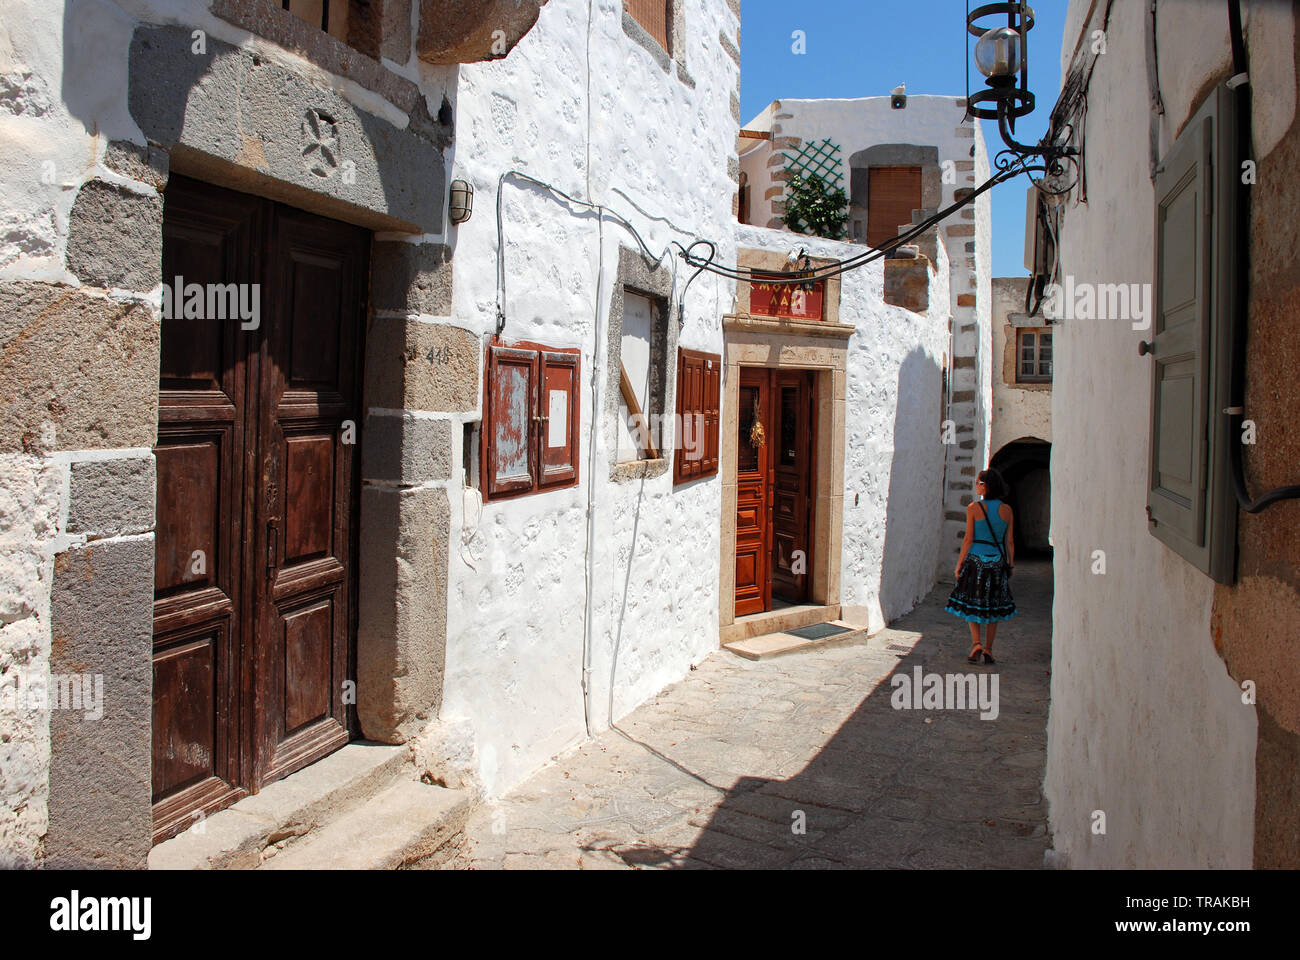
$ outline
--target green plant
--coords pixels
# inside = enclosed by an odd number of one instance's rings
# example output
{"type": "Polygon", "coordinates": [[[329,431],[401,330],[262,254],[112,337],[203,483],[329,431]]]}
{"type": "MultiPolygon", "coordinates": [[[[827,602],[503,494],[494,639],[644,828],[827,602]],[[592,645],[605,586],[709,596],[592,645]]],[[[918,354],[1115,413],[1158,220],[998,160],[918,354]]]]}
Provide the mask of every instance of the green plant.
{"type": "Polygon", "coordinates": [[[844,238],[847,215],[848,198],[844,190],[838,187],[828,187],[820,176],[796,174],[789,182],[784,217],[785,224],[793,231],[837,240],[844,238]]]}

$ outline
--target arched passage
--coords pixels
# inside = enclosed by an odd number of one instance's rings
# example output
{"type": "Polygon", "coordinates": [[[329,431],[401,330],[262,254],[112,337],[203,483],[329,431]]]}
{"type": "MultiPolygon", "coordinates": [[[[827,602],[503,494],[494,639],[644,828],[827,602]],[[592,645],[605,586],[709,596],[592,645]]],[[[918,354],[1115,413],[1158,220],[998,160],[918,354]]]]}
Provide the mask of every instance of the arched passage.
{"type": "Polygon", "coordinates": [[[1033,437],[1026,437],[1006,444],[992,458],[989,465],[1001,473],[1009,488],[1008,500],[1015,513],[1015,545],[1018,556],[1051,556],[1052,549],[1048,539],[1050,525],[1050,443],[1033,437]]]}

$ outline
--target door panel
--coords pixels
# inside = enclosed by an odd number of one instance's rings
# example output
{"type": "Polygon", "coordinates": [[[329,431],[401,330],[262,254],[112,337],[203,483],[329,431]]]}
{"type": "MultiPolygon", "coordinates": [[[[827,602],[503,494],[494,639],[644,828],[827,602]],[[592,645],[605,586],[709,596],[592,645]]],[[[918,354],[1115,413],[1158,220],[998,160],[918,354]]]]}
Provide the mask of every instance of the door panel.
{"type": "Polygon", "coordinates": [[[260,484],[256,532],[264,539],[265,573],[254,601],[259,625],[255,643],[257,745],[252,782],[259,787],[325,755],[348,740],[348,722],[342,684],[347,678],[351,615],[351,546],[355,534],[356,445],[342,443],[344,420],[360,420],[360,361],[359,338],[367,249],[364,231],[282,207],[277,211],[271,249],[274,300],[264,301],[269,325],[262,342],[258,388],[261,404],[260,484]]]}
{"type": "Polygon", "coordinates": [[[810,540],[810,509],[812,501],[811,440],[812,373],[805,371],[776,371],[775,376],[776,406],[774,412],[776,420],[772,499],[773,510],[772,591],[774,596],[792,603],[806,602],[813,550],[810,540]]]}
{"type": "Polygon", "coordinates": [[[767,610],[770,603],[769,561],[770,557],[769,523],[770,499],[769,457],[771,433],[764,421],[769,407],[769,372],[765,369],[742,368],[739,395],[737,448],[738,454],[736,536],[735,614],[738,617],[767,610]],[[756,421],[764,426],[765,442],[756,446],[751,443],[751,430],[756,421]]]}
{"type": "Polygon", "coordinates": [[[739,617],[771,609],[773,597],[799,604],[809,600],[813,551],[811,541],[813,510],[815,373],[808,371],[787,371],[742,367],[738,401],[735,615],[739,617]],[[761,423],[766,442],[757,447],[749,442],[754,421],[761,423]]]}
{"type": "Polygon", "coordinates": [[[354,631],[355,525],[359,467],[354,445],[342,443],[342,420],[360,421],[360,356],[369,237],[364,231],[174,175],[165,194],[163,273],[170,287],[240,284],[245,297],[257,284],[258,324],[245,323],[227,311],[209,320],[194,298],[183,296],[162,324],[157,472],[153,742],[155,843],[346,742],[351,718],[341,701],[354,631]]]}

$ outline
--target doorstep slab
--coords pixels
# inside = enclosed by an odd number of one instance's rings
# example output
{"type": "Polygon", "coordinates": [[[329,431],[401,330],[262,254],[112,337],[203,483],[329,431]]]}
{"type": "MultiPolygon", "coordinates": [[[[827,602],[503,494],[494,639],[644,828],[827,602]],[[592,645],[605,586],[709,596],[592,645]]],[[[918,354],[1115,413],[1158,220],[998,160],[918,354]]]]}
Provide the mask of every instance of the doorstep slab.
{"type": "Polygon", "coordinates": [[[808,638],[785,632],[777,632],[724,644],[725,648],[737,655],[750,660],[759,660],[804,649],[813,646],[857,638],[867,635],[867,628],[854,625],[840,620],[824,621],[831,625],[844,628],[844,632],[818,638],[808,638]]]}
{"type": "Polygon", "coordinates": [[[260,866],[264,849],[278,841],[311,832],[316,826],[382,789],[385,784],[401,777],[403,767],[409,765],[410,755],[407,747],[357,741],[242,800],[171,839],[154,846],[148,857],[149,869],[252,869],[260,866]]]}
{"type": "Polygon", "coordinates": [[[304,838],[292,841],[264,861],[262,869],[280,870],[365,869],[399,869],[436,855],[452,839],[463,832],[473,806],[473,797],[469,789],[451,789],[403,779],[304,838]]]}

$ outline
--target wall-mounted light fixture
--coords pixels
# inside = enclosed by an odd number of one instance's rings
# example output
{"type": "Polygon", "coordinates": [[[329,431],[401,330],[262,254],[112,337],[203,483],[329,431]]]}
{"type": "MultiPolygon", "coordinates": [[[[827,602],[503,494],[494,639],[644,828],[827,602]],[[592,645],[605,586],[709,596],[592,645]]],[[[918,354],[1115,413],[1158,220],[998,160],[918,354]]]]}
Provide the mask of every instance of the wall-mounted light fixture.
{"type": "Polygon", "coordinates": [[[1027,2],[1016,0],[986,4],[972,10],[967,0],[967,33],[977,38],[974,54],[975,66],[986,79],[987,88],[971,94],[968,61],[967,74],[967,108],[970,116],[998,121],[1000,135],[1010,151],[1021,157],[1039,157],[1051,167],[1054,161],[1077,155],[1078,151],[1073,147],[1045,142],[1032,146],[1018,142],[1014,137],[1016,119],[1033,112],[1036,101],[1028,83],[1028,34],[1035,24],[1034,12],[1027,2]]]}
{"type": "Polygon", "coordinates": [[[472,185],[462,179],[457,179],[452,181],[450,189],[449,216],[451,224],[459,224],[469,220],[472,214],[474,193],[472,185]]]}

